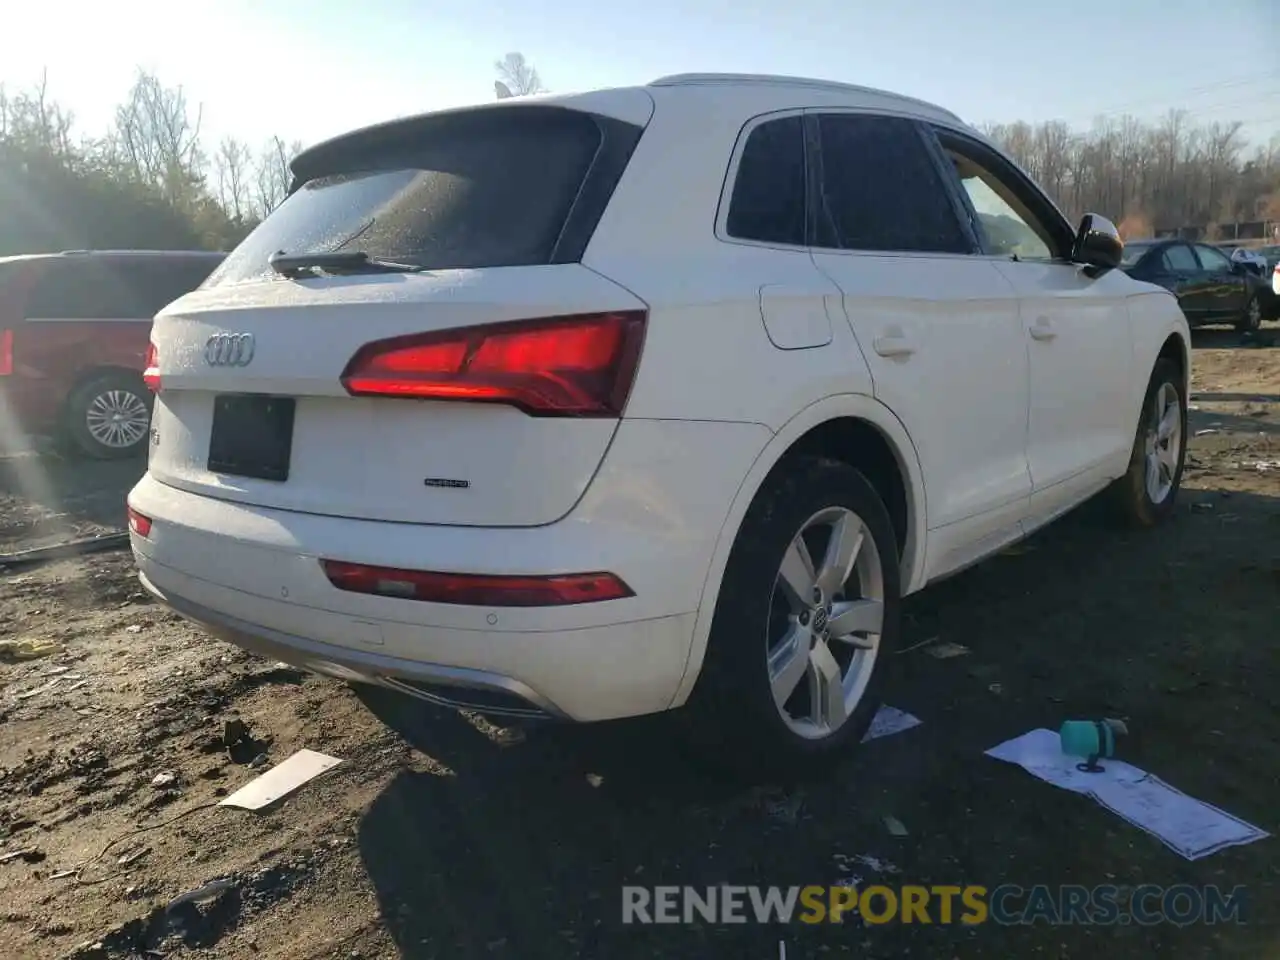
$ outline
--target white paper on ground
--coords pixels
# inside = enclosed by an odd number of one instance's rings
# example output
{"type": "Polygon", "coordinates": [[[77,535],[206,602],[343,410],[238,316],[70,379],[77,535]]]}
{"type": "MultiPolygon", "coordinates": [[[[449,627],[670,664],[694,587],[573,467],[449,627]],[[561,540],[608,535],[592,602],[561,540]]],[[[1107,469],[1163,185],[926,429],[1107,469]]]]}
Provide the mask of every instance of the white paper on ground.
{"type": "Polygon", "coordinates": [[[234,806],[252,810],[258,810],[283,797],[311,779],[344,761],[304,748],[250,782],[220,802],[220,806],[234,806]]]}
{"type": "Polygon", "coordinates": [[[863,739],[864,743],[870,740],[899,733],[912,728],[921,724],[921,720],[915,716],[893,707],[882,705],[873,719],[872,723],[863,739]]]}
{"type": "Polygon", "coordinates": [[[1171,849],[1190,860],[1199,859],[1227,847],[1249,843],[1270,836],[1266,832],[1208,804],[1190,797],[1156,777],[1121,761],[1102,759],[1103,772],[1085,773],[1075,767],[1082,760],[1062,753],[1058,733],[1045,729],[1037,729],[985,751],[988,756],[1018,765],[1042,780],[1065,789],[1088,796],[1123,819],[1155,837],[1171,849]]]}

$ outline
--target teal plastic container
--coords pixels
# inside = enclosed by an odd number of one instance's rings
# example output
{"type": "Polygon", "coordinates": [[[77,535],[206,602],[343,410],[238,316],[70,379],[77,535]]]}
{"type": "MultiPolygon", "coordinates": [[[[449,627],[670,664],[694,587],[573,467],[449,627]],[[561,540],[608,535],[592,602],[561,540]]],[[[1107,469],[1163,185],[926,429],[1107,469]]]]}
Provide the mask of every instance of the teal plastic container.
{"type": "Polygon", "coordinates": [[[1065,755],[1085,758],[1087,762],[1077,765],[1078,769],[1087,772],[1096,772],[1104,769],[1096,762],[1100,758],[1112,758],[1115,752],[1116,734],[1127,732],[1123,722],[1106,720],[1069,720],[1062,723],[1059,732],[1061,749],[1065,755]]]}

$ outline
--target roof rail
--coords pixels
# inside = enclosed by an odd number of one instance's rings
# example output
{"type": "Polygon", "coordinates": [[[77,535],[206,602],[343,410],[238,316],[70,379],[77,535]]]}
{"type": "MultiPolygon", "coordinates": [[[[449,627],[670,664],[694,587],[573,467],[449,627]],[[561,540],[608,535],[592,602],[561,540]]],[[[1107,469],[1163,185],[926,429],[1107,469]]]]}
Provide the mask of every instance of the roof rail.
{"type": "Polygon", "coordinates": [[[116,257],[125,256],[137,256],[141,257],[156,256],[213,256],[224,252],[199,249],[121,249],[103,248],[101,249],[80,249],[64,250],[56,255],[67,256],[81,256],[108,255],[116,257]]]}
{"type": "Polygon", "coordinates": [[[664,76],[649,82],[648,86],[668,86],[708,84],[768,84],[782,86],[800,86],[821,89],[873,94],[892,98],[920,105],[944,114],[959,123],[963,123],[957,115],[935,104],[916,98],[876,88],[830,80],[779,75],[715,73],[685,73],[664,76]]]}

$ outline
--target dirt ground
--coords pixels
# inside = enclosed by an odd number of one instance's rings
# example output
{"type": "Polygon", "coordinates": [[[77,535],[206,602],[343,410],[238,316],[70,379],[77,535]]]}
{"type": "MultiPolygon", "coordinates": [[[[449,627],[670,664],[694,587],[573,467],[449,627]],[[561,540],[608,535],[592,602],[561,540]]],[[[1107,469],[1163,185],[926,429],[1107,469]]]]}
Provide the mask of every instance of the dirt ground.
{"type": "MultiPolygon", "coordinates": [[[[823,783],[745,789],[716,778],[672,751],[660,719],[586,728],[506,727],[295,672],[214,641],[144,597],[125,552],[106,553],[0,574],[0,637],[57,644],[50,656],[0,666],[0,957],[512,958],[877,957],[1280,957],[1280,869],[1271,839],[1188,862],[1099,807],[980,754],[998,741],[1069,718],[1124,717],[1131,730],[1122,755],[1177,786],[1272,832],[1280,831],[1280,412],[1280,330],[1270,329],[1252,345],[1223,330],[1197,333],[1190,458],[1178,521],[1154,533],[1116,533],[1088,506],[1014,550],[910,599],[904,648],[933,637],[970,647],[970,655],[938,660],[921,647],[892,658],[889,702],[921,717],[922,727],[865,745],[823,783]],[[841,927],[623,926],[622,884],[797,884],[841,882],[860,855],[863,880],[931,884],[1246,884],[1248,925],[1124,927],[868,926],[855,918],[841,927]],[[343,758],[344,763],[263,814],[210,806],[260,773],[259,753],[275,764],[304,746],[343,758]],[[225,720],[239,716],[254,739],[228,751],[220,742],[225,720]],[[223,880],[206,902],[165,909],[175,896],[223,880]],[[908,836],[890,836],[883,816],[901,820],[908,836]]],[[[136,464],[84,465],[24,454],[0,461],[0,549],[13,550],[119,526],[123,495],[141,468],[136,464]]]]}

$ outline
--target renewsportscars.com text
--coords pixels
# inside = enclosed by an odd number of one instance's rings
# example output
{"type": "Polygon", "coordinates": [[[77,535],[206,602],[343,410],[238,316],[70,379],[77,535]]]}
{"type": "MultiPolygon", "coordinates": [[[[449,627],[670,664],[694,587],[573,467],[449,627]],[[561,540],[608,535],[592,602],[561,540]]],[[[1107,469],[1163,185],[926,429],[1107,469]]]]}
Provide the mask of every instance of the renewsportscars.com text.
{"type": "Polygon", "coordinates": [[[978,925],[988,923],[1004,925],[1152,925],[1166,923],[1177,925],[1244,923],[1247,904],[1245,888],[1238,886],[1226,891],[1215,886],[1099,885],[1036,885],[1028,888],[1006,883],[993,888],[977,885],[823,886],[720,886],[716,887],[630,886],[622,887],[622,919],[625,924],[739,924],[840,923],[848,919],[874,924],[901,923],[978,925]]]}

